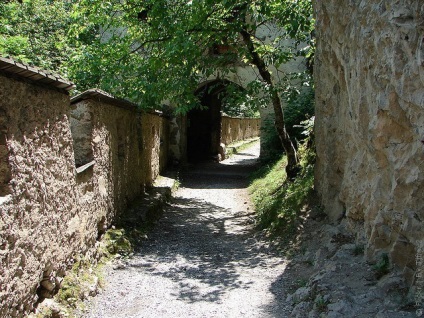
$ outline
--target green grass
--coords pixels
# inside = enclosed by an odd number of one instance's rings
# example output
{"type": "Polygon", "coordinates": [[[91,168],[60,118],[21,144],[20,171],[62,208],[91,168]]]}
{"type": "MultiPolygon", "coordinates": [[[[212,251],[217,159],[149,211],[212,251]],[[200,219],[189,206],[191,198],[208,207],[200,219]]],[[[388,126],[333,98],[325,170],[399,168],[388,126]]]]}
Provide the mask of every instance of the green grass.
{"type": "Polygon", "coordinates": [[[327,301],[322,297],[317,297],[315,300],[315,306],[316,310],[320,313],[326,312],[328,309],[328,301],[327,301]]]}
{"type": "Polygon", "coordinates": [[[286,158],[282,157],[277,162],[264,166],[252,176],[253,180],[249,189],[256,209],[258,226],[262,229],[268,229],[272,234],[276,234],[280,236],[290,237],[296,233],[298,226],[301,222],[301,218],[304,211],[313,192],[313,165],[304,162],[302,170],[297,179],[292,182],[287,181],[285,172],[286,158]]]}
{"type": "Polygon", "coordinates": [[[226,149],[226,157],[228,158],[235,154],[239,153],[252,146],[254,143],[259,142],[260,139],[258,138],[250,138],[252,139],[240,141],[229,144],[226,149]]]}
{"type": "Polygon", "coordinates": [[[373,266],[373,269],[375,273],[377,279],[379,279],[390,272],[390,263],[388,255],[385,253],[381,255],[379,260],[378,263],[373,266]]]}
{"type": "Polygon", "coordinates": [[[353,255],[357,256],[365,254],[364,253],[365,249],[364,245],[355,245],[355,247],[353,251],[353,255]]]}

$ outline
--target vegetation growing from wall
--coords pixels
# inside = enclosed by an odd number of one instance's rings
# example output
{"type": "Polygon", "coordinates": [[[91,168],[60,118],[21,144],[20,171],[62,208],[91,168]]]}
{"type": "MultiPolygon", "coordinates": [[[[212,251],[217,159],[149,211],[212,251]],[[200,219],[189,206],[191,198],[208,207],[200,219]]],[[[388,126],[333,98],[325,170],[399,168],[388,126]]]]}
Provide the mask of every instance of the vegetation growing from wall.
{"type": "Polygon", "coordinates": [[[29,316],[29,318],[80,317],[82,312],[86,309],[84,302],[88,297],[97,295],[104,286],[104,267],[112,260],[117,260],[128,257],[133,251],[133,247],[129,240],[128,235],[124,229],[120,228],[110,228],[104,235],[96,248],[94,259],[86,256],[77,256],[72,267],[67,272],[60,285],[60,289],[51,302],[46,303],[42,302],[37,309],[37,313],[29,316]]]}

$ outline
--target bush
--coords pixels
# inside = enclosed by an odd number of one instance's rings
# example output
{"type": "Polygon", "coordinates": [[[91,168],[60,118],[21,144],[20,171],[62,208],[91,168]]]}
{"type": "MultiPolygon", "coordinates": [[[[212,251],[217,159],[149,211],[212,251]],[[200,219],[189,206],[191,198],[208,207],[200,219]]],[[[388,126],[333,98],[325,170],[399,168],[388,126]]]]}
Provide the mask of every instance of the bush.
{"type": "MultiPolygon", "coordinates": [[[[309,120],[314,120],[314,89],[311,87],[306,87],[300,94],[285,100],[284,117],[285,115],[285,123],[287,131],[296,148],[298,148],[308,136],[305,132],[304,129],[305,122],[309,120]]],[[[264,122],[264,124],[261,128],[262,132],[262,144],[266,152],[265,161],[269,161],[274,162],[278,160],[283,152],[283,148],[274,124],[274,116],[270,115],[264,122]]]]}
{"type": "Polygon", "coordinates": [[[307,87],[302,90],[302,92],[298,95],[289,99],[285,99],[285,104],[284,113],[287,132],[296,145],[301,143],[305,139],[305,135],[303,133],[304,128],[301,124],[302,122],[311,118],[314,116],[314,91],[313,87],[307,87]]]}
{"type": "Polygon", "coordinates": [[[270,116],[262,122],[265,123],[261,127],[261,146],[263,149],[264,156],[261,159],[266,162],[276,162],[280,158],[283,151],[282,145],[274,124],[274,116],[270,116]]]}

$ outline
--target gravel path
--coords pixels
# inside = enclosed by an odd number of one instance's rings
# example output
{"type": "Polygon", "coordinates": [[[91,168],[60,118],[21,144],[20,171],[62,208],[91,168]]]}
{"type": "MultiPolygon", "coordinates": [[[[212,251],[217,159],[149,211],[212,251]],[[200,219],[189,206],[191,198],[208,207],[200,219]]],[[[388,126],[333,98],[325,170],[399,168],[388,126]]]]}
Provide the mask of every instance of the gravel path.
{"type": "Polygon", "coordinates": [[[163,216],[135,255],[123,265],[108,270],[105,290],[91,301],[86,317],[245,317],[288,317],[282,299],[286,298],[283,294],[282,274],[287,265],[283,257],[279,256],[258,233],[253,230],[253,211],[247,195],[247,175],[256,168],[256,163],[259,152],[259,143],[219,164],[211,163],[192,166],[182,175],[181,186],[172,202],[166,209],[163,216]]]}

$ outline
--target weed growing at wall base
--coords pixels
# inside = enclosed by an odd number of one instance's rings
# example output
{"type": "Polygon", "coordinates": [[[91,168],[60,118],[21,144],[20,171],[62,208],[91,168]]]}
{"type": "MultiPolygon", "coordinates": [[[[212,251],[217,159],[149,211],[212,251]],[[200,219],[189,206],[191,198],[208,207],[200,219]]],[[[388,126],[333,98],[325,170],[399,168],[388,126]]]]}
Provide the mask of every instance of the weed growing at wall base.
{"type": "Polygon", "coordinates": [[[377,278],[378,279],[379,279],[390,272],[390,263],[389,258],[387,254],[382,254],[378,263],[373,266],[373,269],[377,278]]]}

